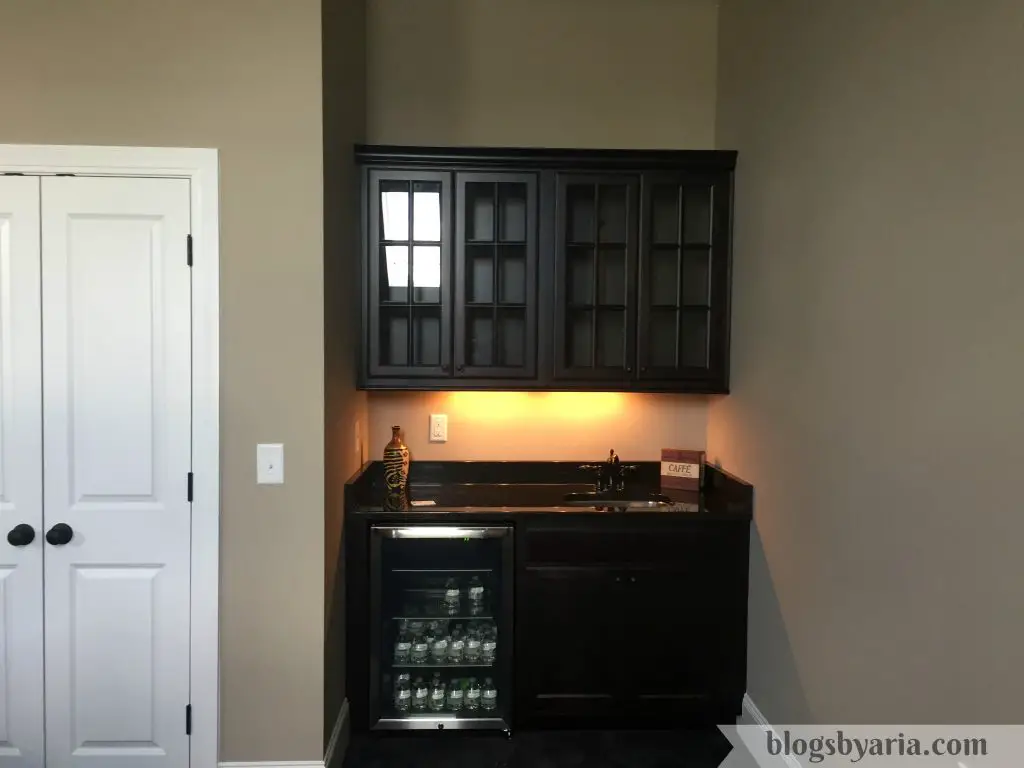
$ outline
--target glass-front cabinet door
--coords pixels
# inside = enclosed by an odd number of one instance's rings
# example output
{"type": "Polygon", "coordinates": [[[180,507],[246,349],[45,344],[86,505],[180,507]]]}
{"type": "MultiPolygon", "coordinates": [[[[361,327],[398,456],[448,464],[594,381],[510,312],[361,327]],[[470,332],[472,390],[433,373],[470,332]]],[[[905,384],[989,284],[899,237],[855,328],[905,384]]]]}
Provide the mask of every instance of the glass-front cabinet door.
{"type": "Polygon", "coordinates": [[[512,618],[513,592],[511,527],[504,526],[449,527],[436,525],[382,526],[371,527],[370,588],[370,726],[379,730],[510,729],[512,700],[512,618]]]}
{"type": "Polygon", "coordinates": [[[443,172],[386,170],[371,170],[369,177],[369,245],[371,257],[368,277],[369,341],[367,348],[369,373],[375,376],[413,377],[442,377],[450,374],[450,200],[451,174],[443,172]]]}
{"type": "Polygon", "coordinates": [[[720,346],[727,342],[727,329],[729,193],[728,181],[712,176],[644,174],[641,230],[639,340],[639,379],[672,380],[718,377],[726,356],[720,346]]]}
{"type": "Polygon", "coordinates": [[[455,290],[454,339],[455,376],[463,377],[532,378],[536,376],[537,270],[537,182],[535,174],[490,173],[457,173],[456,178],[455,290]]]}
{"type": "Polygon", "coordinates": [[[576,175],[560,174],[557,179],[555,242],[555,378],[582,380],[624,380],[632,377],[636,352],[636,271],[637,261],[638,177],[630,175],[576,175]]]}

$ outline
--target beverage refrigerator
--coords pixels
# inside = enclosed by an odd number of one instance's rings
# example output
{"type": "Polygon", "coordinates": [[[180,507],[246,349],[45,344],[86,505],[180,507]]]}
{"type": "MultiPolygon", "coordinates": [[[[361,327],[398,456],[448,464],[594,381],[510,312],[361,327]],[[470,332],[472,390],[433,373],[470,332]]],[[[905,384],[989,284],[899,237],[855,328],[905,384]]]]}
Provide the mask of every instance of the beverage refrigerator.
{"type": "Polygon", "coordinates": [[[427,524],[406,526],[375,525],[370,528],[370,593],[369,726],[374,730],[446,729],[485,729],[510,731],[512,698],[513,536],[510,526],[447,526],[427,524]]]}

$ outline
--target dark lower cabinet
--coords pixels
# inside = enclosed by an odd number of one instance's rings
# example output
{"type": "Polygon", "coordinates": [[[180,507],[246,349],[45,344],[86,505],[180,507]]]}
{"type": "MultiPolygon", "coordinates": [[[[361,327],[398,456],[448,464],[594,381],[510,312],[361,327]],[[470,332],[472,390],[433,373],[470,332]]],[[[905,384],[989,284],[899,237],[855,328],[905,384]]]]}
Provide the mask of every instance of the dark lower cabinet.
{"type": "Polygon", "coordinates": [[[529,389],[719,393],[728,392],[732,191],[736,152],[718,150],[644,151],[446,148],[356,146],[356,159],[363,167],[363,327],[360,386],[369,389],[529,389]]]}
{"type": "Polygon", "coordinates": [[[578,529],[529,529],[520,533],[525,545],[517,578],[517,719],[525,726],[574,726],[607,722],[617,726],[677,725],[694,721],[726,722],[738,714],[745,689],[748,525],[723,523],[718,527],[684,526],[655,531],[590,528],[580,521],[578,529]]]}
{"type": "Polygon", "coordinates": [[[608,717],[614,714],[620,686],[610,656],[613,651],[609,638],[616,630],[618,621],[608,601],[613,581],[611,571],[599,567],[547,566],[528,566],[520,571],[517,582],[518,602],[521,607],[517,623],[518,651],[517,667],[518,709],[523,715],[550,719],[608,717]]]}

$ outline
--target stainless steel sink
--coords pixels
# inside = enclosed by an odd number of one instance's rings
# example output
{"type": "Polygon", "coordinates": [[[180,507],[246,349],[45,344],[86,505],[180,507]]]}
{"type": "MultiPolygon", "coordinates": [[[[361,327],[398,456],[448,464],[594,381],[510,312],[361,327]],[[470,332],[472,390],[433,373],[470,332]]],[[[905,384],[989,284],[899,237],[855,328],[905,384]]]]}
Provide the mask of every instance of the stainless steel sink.
{"type": "Polygon", "coordinates": [[[568,493],[563,498],[564,506],[575,507],[609,507],[625,509],[651,509],[669,506],[675,503],[669,498],[661,494],[634,494],[610,492],[593,493],[568,493]]]}

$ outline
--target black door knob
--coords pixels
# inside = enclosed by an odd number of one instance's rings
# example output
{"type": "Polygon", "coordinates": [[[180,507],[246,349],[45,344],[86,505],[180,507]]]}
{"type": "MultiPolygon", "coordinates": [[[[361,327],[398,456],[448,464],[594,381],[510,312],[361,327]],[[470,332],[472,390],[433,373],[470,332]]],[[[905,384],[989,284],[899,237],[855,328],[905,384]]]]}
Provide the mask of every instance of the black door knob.
{"type": "Polygon", "coordinates": [[[45,537],[48,543],[54,546],[61,546],[65,545],[71,541],[73,537],[73,530],[67,523],[58,523],[47,532],[45,537]]]}
{"type": "Polygon", "coordinates": [[[8,533],[7,540],[10,545],[20,547],[29,545],[35,540],[35,529],[30,525],[23,523],[17,525],[8,533]]]}

